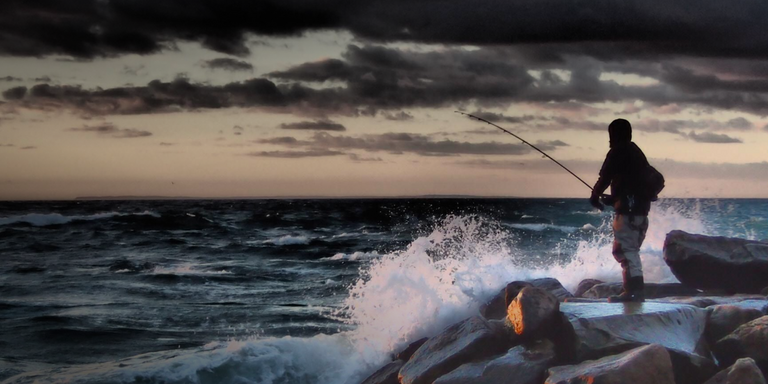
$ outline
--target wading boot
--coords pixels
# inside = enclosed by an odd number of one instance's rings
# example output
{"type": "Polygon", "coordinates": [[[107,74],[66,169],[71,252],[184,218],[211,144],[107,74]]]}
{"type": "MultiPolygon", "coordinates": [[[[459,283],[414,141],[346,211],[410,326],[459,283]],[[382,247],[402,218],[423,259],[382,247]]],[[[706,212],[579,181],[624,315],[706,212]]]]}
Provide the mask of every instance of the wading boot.
{"type": "Polygon", "coordinates": [[[610,296],[607,301],[610,303],[639,302],[644,302],[644,280],[642,276],[634,277],[625,278],[624,285],[624,289],[621,294],[614,296],[610,296]]]}

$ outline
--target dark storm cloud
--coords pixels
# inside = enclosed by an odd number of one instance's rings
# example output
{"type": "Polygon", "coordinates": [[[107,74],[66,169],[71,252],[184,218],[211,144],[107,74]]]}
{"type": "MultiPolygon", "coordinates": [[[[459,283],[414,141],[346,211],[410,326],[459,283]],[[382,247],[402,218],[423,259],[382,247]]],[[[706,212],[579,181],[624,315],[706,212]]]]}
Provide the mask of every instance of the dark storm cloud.
{"type": "Polygon", "coordinates": [[[18,100],[23,99],[27,92],[27,87],[21,86],[20,86],[18,87],[11,88],[3,92],[2,91],[2,96],[7,100],[18,100]]]}
{"type": "Polygon", "coordinates": [[[724,134],[718,134],[710,132],[697,133],[695,132],[690,132],[685,136],[696,142],[703,143],[725,144],[734,143],[744,143],[740,138],[734,138],[724,134]]]}
{"type": "Polygon", "coordinates": [[[324,149],[310,149],[308,150],[299,150],[295,151],[291,150],[285,151],[265,151],[249,153],[248,156],[261,157],[288,158],[324,157],[343,155],[343,152],[335,151],[324,149]]]}
{"type": "Polygon", "coordinates": [[[91,132],[114,138],[137,138],[151,136],[151,132],[130,128],[126,128],[122,129],[117,127],[110,123],[94,126],[85,126],[77,128],[70,128],[69,131],[76,132],[91,132]]]}
{"type": "MultiPolygon", "coordinates": [[[[133,53],[146,54],[173,47],[177,41],[197,41],[207,48],[234,55],[246,56],[249,52],[246,42],[248,34],[271,36],[297,35],[307,31],[332,29],[349,31],[359,37],[382,41],[404,41],[487,45],[535,43],[574,43],[604,45],[612,49],[596,49],[595,55],[624,55],[641,52],[683,54],[706,56],[767,57],[768,41],[763,25],[768,16],[768,4],[761,0],[744,0],[734,4],[713,0],[682,0],[678,1],[650,0],[567,2],[555,0],[484,0],[480,1],[388,0],[357,1],[347,0],[262,0],[257,2],[242,0],[221,1],[201,0],[87,0],[79,1],[51,0],[47,1],[5,0],[0,5],[0,54],[32,56],[62,54],[85,58],[133,53]]],[[[558,55],[539,51],[539,60],[554,60],[558,55]]]]}
{"type": "Polygon", "coordinates": [[[213,69],[218,69],[225,70],[233,72],[240,71],[252,72],[254,68],[253,65],[245,61],[229,58],[215,58],[217,59],[207,60],[201,65],[206,68],[213,69]]]}
{"type": "Polygon", "coordinates": [[[490,122],[503,122],[515,124],[533,121],[537,118],[531,115],[517,116],[505,116],[504,114],[496,113],[485,111],[477,111],[470,113],[473,115],[486,120],[490,122]]]}
{"type": "Polygon", "coordinates": [[[22,81],[23,79],[11,76],[7,76],[3,77],[0,77],[0,81],[9,82],[15,82],[22,81]]]}
{"type": "Polygon", "coordinates": [[[293,130],[303,130],[326,131],[346,131],[346,127],[341,124],[334,122],[330,120],[318,120],[314,121],[307,121],[291,123],[285,123],[280,125],[280,129],[293,130]]]}
{"type": "MultiPolygon", "coordinates": [[[[450,140],[434,140],[426,135],[411,133],[388,133],[376,135],[366,135],[358,137],[340,135],[336,136],[323,132],[318,132],[307,140],[301,140],[291,137],[280,137],[258,140],[257,143],[279,145],[290,147],[322,148],[338,150],[362,150],[372,152],[387,152],[393,154],[412,153],[424,156],[488,155],[522,155],[530,152],[530,148],[522,144],[511,144],[492,141],[476,143],[450,140]]],[[[567,144],[558,141],[540,143],[548,151],[567,144]]]]}

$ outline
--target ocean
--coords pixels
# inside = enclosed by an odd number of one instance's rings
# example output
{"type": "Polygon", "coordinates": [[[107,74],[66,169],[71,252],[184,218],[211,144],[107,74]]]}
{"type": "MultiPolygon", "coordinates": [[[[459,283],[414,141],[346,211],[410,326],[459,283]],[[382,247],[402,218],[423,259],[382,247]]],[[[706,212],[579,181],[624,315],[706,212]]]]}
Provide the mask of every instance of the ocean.
{"type": "MultiPolygon", "coordinates": [[[[558,278],[571,292],[584,277],[619,282],[621,269],[611,256],[610,208],[602,213],[591,208],[586,199],[415,198],[411,199],[216,200],[0,202],[0,381],[7,383],[287,383],[358,384],[410,341],[437,333],[441,329],[476,312],[479,305],[510,281],[544,277],[558,278]]],[[[650,216],[650,228],[641,252],[647,282],[676,282],[661,258],[665,234],[672,230],[755,239],[768,239],[768,200],[716,199],[666,199],[654,204],[650,216]]]]}

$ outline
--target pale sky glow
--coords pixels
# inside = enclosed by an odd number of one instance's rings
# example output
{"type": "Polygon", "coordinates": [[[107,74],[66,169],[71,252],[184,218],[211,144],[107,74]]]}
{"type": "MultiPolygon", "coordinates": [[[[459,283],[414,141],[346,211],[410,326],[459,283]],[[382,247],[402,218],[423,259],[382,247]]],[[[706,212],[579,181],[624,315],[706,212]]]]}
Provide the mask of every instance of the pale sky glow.
{"type": "MultiPolygon", "coordinates": [[[[497,32],[528,37],[524,29],[478,31],[461,42],[449,32],[451,23],[463,23],[447,14],[445,36],[433,30],[413,29],[411,37],[387,37],[387,22],[393,36],[407,20],[385,13],[380,25],[363,27],[353,22],[319,29],[296,21],[296,35],[287,37],[254,27],[244,27],[245,54],[236,45],[217,48],[170,34],[149,35],[173,47],[142,50],[103,43],[76,50],[29,31],[29,51],[2,42],[0,49],[0,199],[67,199],[79,196],[181,196],[206,197],[468,195],[499,196],[586,197],[589,191],[578,181],[515,140],[492,127],[456,114],[455,110],[479,114],[541,146],[592,185],[608,147],[607,124],[617,117],[627,118],[634,127],[634,140],[667,178],[666,197],[768,197],[768,59],[762,46],[744,47],[743,53],[701,44],[677,51],[664,48],[684,42],[686,30],[659,43],[650,31],[646,42],[601,42],[585,31],[583,42],[536,29],[530,40],[500,41],[497,32]]],[[[706,6],[697,17],[710,18],[706,6]]],[[[0,37],[16,33],[0,29],[0,37]]]]}

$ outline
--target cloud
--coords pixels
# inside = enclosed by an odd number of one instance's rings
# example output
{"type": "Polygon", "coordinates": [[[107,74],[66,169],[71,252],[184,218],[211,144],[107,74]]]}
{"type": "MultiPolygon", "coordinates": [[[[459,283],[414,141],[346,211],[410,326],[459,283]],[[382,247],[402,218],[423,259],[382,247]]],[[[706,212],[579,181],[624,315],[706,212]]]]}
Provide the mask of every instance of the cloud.
{"type": "Polygon", "coordinates": [[[22,81],[23,79],[15,77],[10,76],[6,76],[4,77],[0,77],[0,81],[11,82],[15,82],[22,81]]]}
{"type": "Polygon", "coordinates": [[[21,150],[28,150],[37,149],[37,147],[35,146],[25,146],[23,147],[18,148],[21,150]]]}
{"type": "Polygon", "coordinates": [[[33,80],[36,82],[41,82],[46,83],[51,82],[51,78],[49,76],[45,75],[43,76],[34,78],[33,80]]]}
{"type": "Polygon", "coordinates": [[[295,130],[304,130],[327,131],[346,131],[346,128],[341,124],[339,124],[330,120],[318,120],[314,121],[307,121],[292,123],[285,123],[280,125],[280,129],[295,130]]]}
{"type": "Polygon", "coordinates": [[[349,159],[355,162],[382,162],[383,160],[379,157],[366,157],[353,153],[349,153],[351,154],[348,154],[349,159]]]}
{"type": "Polygon", "coordinates": [[[18,87],[14,87],[2,92],[2,96],[7,100],[18,100],[23,99],[27,92],[27,87],[21,86],[18,87]]]}
{"type": "Polygon", "coordinates": [[[504,114],[500,114],[486,111],[477,111],[470,113],[475,116],[486,120],[493,123],[498,122],[504,122],[516,124],[533,121],[537,117],[530,115],[526,115],[518,117],[516,116],[505,116],[504,114]]]}
{"type": "Polygon", "coordinates": [[[159,145],[162,146],[173,146],[177,144],[174,143],[164,142],[160,142],[159,145]]]}
{"type": "Polygon", "coordinates": [[[407,112],[403,111],[398,111],[400,112],[383,112],[383,116],[386,120],[397,121],[404,121],[413,120],[414,118],[412,115],[407,112]]]}
{"type": "Polygon", "coordinates": [[[241,71],[252,72],[254,68],[253,65],[245,61],[228,58],[215,58],[217,59],[207,60],[201,65],[206,68],[212,69],[219,69],[234,72],[241,71]]]}
{"type": "Polygon", "coordinates": [[[15,145],[13,144],[4,144],[0,143],[0,148],[5,147],[15,147],[15,145]]]}
{"type": "Polygon", "coordinates": [[[78,128],[70,128],[69,131],[76,132],[91,132],[114,138],[137,138],[151,136],[151,132],[130,128],[121,129],[110,123],[105,123],[105,124],[94,126],[85,126],[78,128]]]}
{"type": "Polygon", "coordinates": [[[744,143],[740,138],[734,138],[724,134],[718,134],[710,132],[705,132],[698,134],[694,132],[690,132],[685,136],[696,142],[703,143],[713,143],[717,144],[738,143],[744,143]]]}
{"type": "Polygon", "coordinates": [[[335,151],[324,149],[308,149],[310,150],[288,151],[271,151],[253,152],[248,154],[249,156],[262,157],[287,158],[295,158],[318,157],[323,157],[343,155],[343,152],[335,151]]]}

